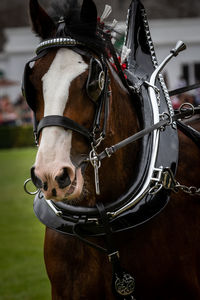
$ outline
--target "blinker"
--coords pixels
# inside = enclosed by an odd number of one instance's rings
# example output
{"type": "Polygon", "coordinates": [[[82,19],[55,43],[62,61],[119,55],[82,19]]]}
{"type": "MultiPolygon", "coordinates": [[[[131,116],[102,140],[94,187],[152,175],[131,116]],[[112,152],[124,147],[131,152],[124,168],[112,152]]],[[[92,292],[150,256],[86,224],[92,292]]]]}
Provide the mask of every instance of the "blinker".
{"type": "Polygon", "coordinates": [[[31,63],[33,63],[39,59],[40,58],[46,55],[47,51],[48,50],[45,50],[41,52],[36,56],[27,62],[25,66],[23,75],[22,84],[21,88],[22,94],[26,100],[27,103],[31,109],[35,112],[35,91],[29,79],[29,76],[32,68],[31,67],[31,63]]]}
{"type": "Polygon", "coordinates": [[[89,97],[92,101],[96,103],[101,95],[102,92],[104,88],[105,80],[105,73],[102,66],[101,62],[97,59],[92,57],[90,61],[89,72],[89,73],[86,85],[86,90],[89,97]]]}
{"type": "MultiPolygon", "coordinates": [[[[92,101],[96,103],[101,95],[104,88],[105,82],[105,73],[102,66],[101,62],[97,59],[93,57],[90,59],[89,72],[89,73],[86,85],[86,90],[89,97],[92,101]]],[[[29,79],[29,75],[31,70],[30,63],[34,62],[45,55],[47,53],[50,46],[48,48],[44,48],[43,51],[39,52],[38,55],[26,63],[24,71],[21,90],[22,90],[22,94],[26,100],[30,108],[34,111],[35,111],[34,95],[34,90],[29,79]]]]}
{"type": "Polygon", "coordinates": [[[35,111],[35,107],[33,99],[33,87],[31,85],[29,78],[30,71],[31,69],[28,62],[25,67],[24,72],[22,84],[22,86],[21,88],[23,97],[26,99],[27,103],[32,110],[35,111]]]}

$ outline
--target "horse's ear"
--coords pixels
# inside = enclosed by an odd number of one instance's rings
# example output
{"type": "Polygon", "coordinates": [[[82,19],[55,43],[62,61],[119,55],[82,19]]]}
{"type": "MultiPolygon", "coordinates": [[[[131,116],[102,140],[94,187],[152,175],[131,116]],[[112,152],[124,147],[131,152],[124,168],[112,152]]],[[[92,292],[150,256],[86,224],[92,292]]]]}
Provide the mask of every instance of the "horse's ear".
{"type": "Polygon", "coordinates": [[[32,27],[35,33],[43,39],[46,39],[52,36],[52,35],[55,31],[56,28],[54,23],[53,21],[39,4],[38,1],[39,0],[30,0],[29,5],[31,21],[32,21],[32,27]]]}
{"type": "Polygon", "coordinates": [[[97,9],[95,3],[94,4],[93,0],[83,0],[83,2],[81,10],[81,17],[80,15],[81,20],[84,24],[88,24],[88,28],[89,28],[91,32],[95,33],[96,32],[97,22],[97,9]]]}

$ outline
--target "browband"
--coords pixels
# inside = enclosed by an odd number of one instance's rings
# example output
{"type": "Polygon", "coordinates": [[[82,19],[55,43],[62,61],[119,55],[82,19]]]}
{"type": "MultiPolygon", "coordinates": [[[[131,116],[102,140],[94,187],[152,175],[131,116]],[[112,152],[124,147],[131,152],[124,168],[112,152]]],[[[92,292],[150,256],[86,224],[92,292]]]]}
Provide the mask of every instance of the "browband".
{"type": "Polygon", "coordinates": [[[36,49],[36,53],[37,55],[42,51],[45,49],[48,49],[56,47],[74,47],[79,45],[83,45],[84,44],[70,37],[66,37],[68,38],[56,38],[47,40],[40,43],[36,49]]]}

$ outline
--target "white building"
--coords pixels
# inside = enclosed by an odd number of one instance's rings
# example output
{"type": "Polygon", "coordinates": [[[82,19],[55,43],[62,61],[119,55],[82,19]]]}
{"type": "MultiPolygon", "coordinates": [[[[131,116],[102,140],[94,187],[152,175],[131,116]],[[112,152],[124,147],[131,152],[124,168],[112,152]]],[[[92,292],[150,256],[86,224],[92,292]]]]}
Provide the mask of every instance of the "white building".
{"type": "Polygon", "coordinates": [[[4,31],[7,42],[5,44],[3,52],[0,55],[0,70],[4,73],[6,78],[10,80],[17,81],[18,85],[10,87],[0,87],[0,95],[8,94],[12,101],[14,102],[21,93],[21,84],[23,72],[25,64],[30,58],[34,56],[34,51],[39,41],[38,37],[35,37],[30,28],[24,27],[26,28],[9,28],[4,31]]]}
{"type": "Polygon", "coordinates": [[[188,80],[188,84],[194,84],[198,79],[200,82],[200,18],[194,18],[190,19],[188,18],[186,19],[176,19],[154,20],[150,21],[150,25],[152,37],[154,43],[157,56],[159,63],[169,52],[169,50],[173,48],[178,40],[182,40],[186,44],[187,48],[176,57],[172,59],[170,63],[166,66],[165,71],[166,72],[169,86],[170,90],[176,88],[181,76],[183,76],[188,80]]]}
{"type": "MultiPolygon", "coordinates": [[[[200,18],[195,18],[189,19],[177,19],[151,20],[150,23],[151,32],[155,47],[157,56],[159,62],[165,57],[174,46],[178,40],[182,40],[187,44],[187,49],[174,59],[166,66],[165,71],[170,89],[176,88],[180,77],[184,75],[188,79],[188,83],[191,84],[195,83],[200,77],[200,18]]],[[[19,85],[8,88],[0,88],[0,95],[7,93],[14,102],[18,96],[19,96],[22,76],[25,63],[34,55],[34,51],[39,41],[34,35],[29,28],[10,28],[5,30],[5,34],[7,42],[4,47],[3,53],[0,54],[0,70],[4,71],[6,78],[12,80],[19,81],[19,85]]]]}

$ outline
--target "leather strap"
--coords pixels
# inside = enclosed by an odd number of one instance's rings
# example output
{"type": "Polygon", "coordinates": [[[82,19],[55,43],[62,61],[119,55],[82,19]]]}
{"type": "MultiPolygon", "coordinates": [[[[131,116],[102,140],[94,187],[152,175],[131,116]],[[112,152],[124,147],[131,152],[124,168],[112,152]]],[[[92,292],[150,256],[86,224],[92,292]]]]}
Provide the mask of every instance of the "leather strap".
{"type": "Polygon", "coordinates": [[[135,286],[135,281],[133,277],[124,269],[121,266],[119,255],[119,251],[117,250],[115,246],[112,228],[110,223],[109,216],[108,216],[103,203],[101,202],[97,202],[96,205],[97,208],[101,217],[101,221],[104,228],[105,233],[107,252],[109,259],[110,262],[112,266],[112,286],[113,294],[115,295],[116,299],[127,300],[133,299],[133,294],[135,286]],[[124,293],[121,289],[122,285],[123,287],[127,293],[122,294],[124,293]]]}
{"type": "Polygon", "coordinates": [[[200,88],[200,83],[196,83],[198,84],[192,84],[194,85],[187,86],[180,88],[170,91],[169,92],[169,96],[172,96],[184,93],[191,90],[200,88]]]}
{"type": "Polygon", "coordinates": [[[72,130],[78,133],[79,133],[85,137],[91,142],[93,139],[92,135],[87,129],[76,122],[66,117],[57,115],[51,115],[43,118],[39,123],[37,131],[37,138],[39,138],[40,133],[43,128],[53,126],[57,126],[62,127],[68,130],[72,130]]]}
{"type": "Polygon", "coordinates": [[[99,102],[98,107],[96,111],[95,119],[93,125],[93,127],[97,132],[100,131],[100,124],[102,113],[103,107],[104,109],[104,118],[102,132],[102,136],[104,137],[106,136],[107,124],[109,113],[109,105],[110,93],[108,89],[109,87],[109,79],[108,70],[106,65],[104,65],[105,81],[104,85],[104,89],[102,93],[101,98],[99,102]]]}
{"type": "Polygon", "coordinates": [[[191,116],[200,113],[200,106],[192,108],[190,108],[181,110],[180,112],[178,111],[175,115],[170,118],[172,119],[163,119],[150,127],[144,129],[129,137],[114,145],[109,148],[107,148],[102,152],[98,155],[98,159],[101,160],[105,158],[105,157],[109,157],[118,150],[126,146],[131,143],[135,142],[136,141],[155,130],[159,129],[168,125],[171,125],[171,123],[191,116]]]}
{"type": "Polygon", "coordinates": [[[105,148],[107,149],[105,150],[98,155],[98,159],[101,160],[112,155],[113,154],[118,150],[128,145],[129,144],[134,142],[142,138],[146,135],[152,132],[157,129],[161,128],[163,126],[167,125],[167,124],[166,120],[161,120],[161,121],[157,123],[150,127],[144,129],[129,137],[114,145],[109,148],[105,148]]]}

